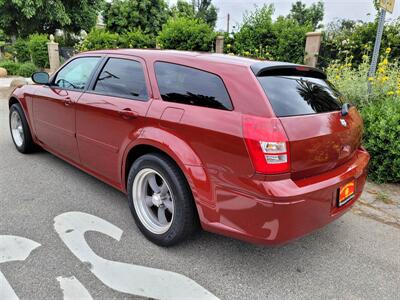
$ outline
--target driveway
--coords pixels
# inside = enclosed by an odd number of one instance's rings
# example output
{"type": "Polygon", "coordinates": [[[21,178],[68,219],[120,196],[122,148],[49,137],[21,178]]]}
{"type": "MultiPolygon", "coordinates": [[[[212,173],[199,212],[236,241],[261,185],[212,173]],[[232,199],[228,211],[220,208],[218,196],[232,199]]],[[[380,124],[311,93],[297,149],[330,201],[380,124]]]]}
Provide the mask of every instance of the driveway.
{"type": "Polygon", "coordinates": [[[0,99],[0,295],[17,296],[22,299],[61,299],[65,296],[105,299],[123,298],[130,299],[144,299],[186,293],[188,300],[195,297],[230,299],[400,299],[400,229],[352,212],[348,213],[338,220],[319,231],[285,246],[272,248],[257,246],[205,232],[200,233],[181,245],[167,249],[158,247],[146,240],[135,226],[124,195],[46,152],[24,155],[20,154],[15,150],[8,132],[8,109],[6,101],[0,99]]]}

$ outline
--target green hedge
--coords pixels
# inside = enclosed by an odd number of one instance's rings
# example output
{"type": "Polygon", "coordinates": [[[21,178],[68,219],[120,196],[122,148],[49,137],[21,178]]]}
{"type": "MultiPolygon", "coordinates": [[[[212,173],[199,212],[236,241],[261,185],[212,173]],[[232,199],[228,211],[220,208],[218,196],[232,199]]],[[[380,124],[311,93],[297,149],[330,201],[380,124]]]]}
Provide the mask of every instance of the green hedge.
{"type": "Polygon", "coordinates": [[[129,32],[120,35],[119,40],[119,46],[122,48],[154,48],[155,46],[155,40],[151,35],[147,35],[145,34],[140,30],[137,30],[129,32]]]}
{"type": "Polygon", "coordinates": [[[190,50],[191,51],[209,51],[212,49],[216,34],[210,26],[198,19],[193,19],[182,17],[178,18],[171,18],[163,27],[157,38],[157,42],[160,47],[164,49],[190,50]]]}
{"type": "Polygon", "coordinates": [[[93,29],[93,30],[89,32],[84,41],[78,46],[78,50],[80,51],[84,51],[104,49],[111,49],[118,48],[119,42],[119,35],[116,33],[111,33],[105,30],[99,29],[93,29]]]}
{"type": "Polygon", "coordinates": [[[7,71],[8,75],[13,76],[31,77],[31,76],[34,72],[38,70],[38,67],[36,66],[32,63],[31,62],[19,63],[13,61],[7,60],[2,60],[4,61],[0,61],[0,67],[5,68],[7,71]]]}
{"type": "Polygon", "coordinates": [[[86,51],[104,49],[129,48],[155,48],[155,39],[150,35],[146,35],[139,29],[121,34],[116,33],[112,33],[103,29],[95,29],[90,32],[82,43],[77,47],[79,51],[86,51]]]}
{"type": "Polygon", "coordinates": [[[29,36],[28,47],[31,54],[32,60],[34,64],[40,68],[48,68],[49,66],[48,50],[47,47],[48,38],[46,34],[34,34],[29,36]]]}
{"type": "Polygon", "coordinates": [[[14,50],[14,54],[18,62],[26,62],[31,61],[31,57],[28,45],[28,41],[23,39],[17,39],[15,43],[13,45],[14,50]]]}
{"type": "Polygon", "coordinates": [[[363,117],[365,126],[364,141],[364,145],[370,154],[372,158],[370,162],[369,173],[370,178],[379,183],[387,182],[400,183],[400,98],[393,97],[389,97],[380,101],[375,101],[362,108],[361,112],[363,117]]]}
{"type": "Polygon", "coordinates": [[[38,71],[38,69],[34,64],[30,62],[25,62],[27,63],[22,63],[19,67],[17,73],[17,75],[24,77],[31,77],[34,72],[38,71]]]}
{"type": "Polygon", "coordinates": [[[0,67],[6,69],[8,75],[17,75],[18,71],[20,65],[17,63],[13,61],[9,60],[2,60],[4,61],[0,61],[0,67]]]}

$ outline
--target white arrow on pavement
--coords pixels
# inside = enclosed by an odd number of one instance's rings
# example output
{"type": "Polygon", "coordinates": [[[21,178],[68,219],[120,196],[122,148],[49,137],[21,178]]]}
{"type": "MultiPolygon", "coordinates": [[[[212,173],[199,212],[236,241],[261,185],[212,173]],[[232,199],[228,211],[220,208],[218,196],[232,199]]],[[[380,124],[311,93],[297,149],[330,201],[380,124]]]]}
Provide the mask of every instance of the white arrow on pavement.
{"type": "MultiPolygon", "coordinates": [[[[31,240],[22,237],[9,235],[0,235],[0,264],[5,262],[16,261],[23,261],[29,256],[32,251],[40,246],[40,244],[31,240]]],[[[0,272],[0,300],[10,300],[19,299],[11,286],[1,271],[0,272]]]]}
{"type": "Polygon", "coordinates": [[[61,239],[74,255],[81,261],[88,265],[91,272],[101,281],[107,286],[117,291],[138,296],[160,299],[195,299],[214,300],[218,298],[191,279],[183,275],[168,271],[108,260],[98,256],[90,247],[87,243],[84,236],[87,231],[96,231],[107,235],[119,241],[122,234],[122,230],[114,225],[98,217],[88,214],[80,212],[68,212],[55,217],[54,227],[61,239]]]}

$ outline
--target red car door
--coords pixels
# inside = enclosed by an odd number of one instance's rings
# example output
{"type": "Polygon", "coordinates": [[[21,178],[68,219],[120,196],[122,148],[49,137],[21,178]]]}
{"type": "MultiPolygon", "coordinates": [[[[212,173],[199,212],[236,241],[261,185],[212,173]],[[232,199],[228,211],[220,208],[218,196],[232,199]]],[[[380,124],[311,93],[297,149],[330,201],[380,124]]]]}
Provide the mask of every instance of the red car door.
{"type": "Polygon", "coordinates": [[[91,74],[100,60],[100,57],[81,57],[73,60],[64,66],[53,78],[49,86],[38,87],[37,91],[33,97],[33,115],[36,132],[38,139],[47,147],[51,150],[60,155],[75,162],[79,162],[79,154],[76,139],[75,104],[81,96],[87,83],[89,82],[91,74]]]}
{"type": "Polygon", "coordinates": [[[82,165],[92,171],[100,177],[117,186],[121,185],[121,167],[122,157],[127,145],[140,134],[140,130],[143,126],[151,97],[150,86],[144,61],[140,58],[136,58],[119,56],[120,57],[109,57],[98,72],[90,87],[80,98],[76,107],[76,126],[78,146],[82,165]]]}

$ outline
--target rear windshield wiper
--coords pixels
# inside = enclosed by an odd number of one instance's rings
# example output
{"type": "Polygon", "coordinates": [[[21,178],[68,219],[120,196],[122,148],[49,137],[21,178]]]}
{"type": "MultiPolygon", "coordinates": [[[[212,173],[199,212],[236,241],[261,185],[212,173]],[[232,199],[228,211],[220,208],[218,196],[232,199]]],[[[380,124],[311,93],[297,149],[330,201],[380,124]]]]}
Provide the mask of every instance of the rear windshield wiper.
{"type": "Polygon", "coordinates": [[[351,104],[349,103],[344,103],[342,106],[341,111],[341,115],[344,116],[348,115],[349,110],[351,106],[351,104]]]}

